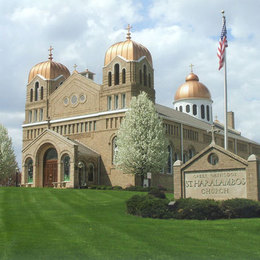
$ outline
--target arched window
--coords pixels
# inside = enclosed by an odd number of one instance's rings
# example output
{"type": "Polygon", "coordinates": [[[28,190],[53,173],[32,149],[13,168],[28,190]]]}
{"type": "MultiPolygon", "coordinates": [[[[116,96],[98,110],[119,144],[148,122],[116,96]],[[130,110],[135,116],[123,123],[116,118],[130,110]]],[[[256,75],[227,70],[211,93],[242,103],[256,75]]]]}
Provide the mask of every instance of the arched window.
{"type": "Polygon", "coordinates": [[[168,149],[168,158],[167,169],[167,173],[172,174],[172,148],[169,144],[168,149]]]}
{"type": "Polygon", "coordinates": [[[119,64],[115,64],[114,67],[114,83],[115,85],[119,85],[119,64]]]}
{"type": "Polygon", "coordinates": [[[183,163],[186,163],[188,160],[188,156],[186,152],[184,152],[183,157],[183,163]]]}
{"type": "Polygon", "coordinates": [[[186,112],[189,113],[190,111],[190,105],[186,105],[186,112]]]}
{"type": "Polygon", "coordinates": [[[108,86],[112,86],[112,74],[110,71],[108,74],[108,86]]]}
{"type": "Polygon", "coordinates": [[[144,86],[147,86],[147,70],[146,65],[143,66],[143,72],[144,70],[143,74],[144,80],[144,86]]]}
{"type": "Polygon", "coordinates": [[[179,159],[179,155],[176,151],[174,154],[174,161],[180,160],[179,159]]]}
{"type": "Polygon", "coordinates": [[[180,112],[184,111],[182,110],[182,106],[179,107],[180,112]]]}
{"type": "Polygon", "coordinates": [[[29,110],[28,113],[28,119],[29,123],[32,122],[32,110],[29,110]]]}
{"type": "Polygon", "coordinates": [[[94,166],[91,162],[91,164],[89,164],[88,170],[89,168],[88,175],[88,180],[89,182],[93,182],[94,180],[94,166]]]}
{"type": "Polygon", "coordinates": [[[142,83],[142,70],[140,68],[139,73],[139,81],[141,85],[142,83]]]}
{"type": "Polygon", "coordinates": [[[38,101],[38,92],[39,86],[39,82],[36,82],[35,85],[35,101],[38,101]]]}
{"type": "Polygon", "coordinates": [[[30,102],[33,102],[33,89],[31,89],[30,92],[30,102]]]}
{"type": "Polygon", "coordinates": [[[121,107],[124,108],[126,107],[126,95],[124,92],[121,96],[121,107]]]}
{"type": "Polygon", "coordinates": [[[204,119],[205,119],[205,109],[204,105],[201,105],[201,118],[204,119]]]}
{"type": "Polygon", "coordinates": [[[210,121],[210,116],[209,105],[207,105],[206,108],[207,117],[207,121],[210,121]]]}
{"type": "Polygon", "coordinates": [[[151,87],[151,74],[149,72],[148,79],[148,85],[150,89],[151,87]]]}
{"type": "Polygon", "coordinates": [[[193,115],[197,115],[197,105],[194,104],[193,107],[193,115]]]}
{"type": "Polygon", "coordinates": [[[64,177],[64,181],[70,181],[70,157],[67,155],[65,155],[63,159],[63,169],[64,177]]]}
{"type": "Polygon", "coordinates": [[[43,108],[40,108],[39,111],[39,121],[42,121],[43,119],[43,108]]]}
{"type": "Polygon", "coordinates": [[[116,142],[117,141],[117,137],[115,136],[112,141],[112,164],[115,164],[116,154],[117,156],[118,148],[116,142]]]}
{"type": "Polygon", "coordinates": [[[126,71],[125,67],[122,71],[122,84],[125,84],[126,82],[126,71]]]}
{"type": "Polygon", "coordinates": [[[33,183],[33,160],[30,158],[28,158],[26,162],[27,177],[28,179],[27,178],[28,183],[33,183]]]}
{"type": "Polygon", "coordinates": [[[110,110],[112,109],[112,98],[113,97],[109,96],[107,98],[107,109],[110,110]]]}
{"type": "Polygon", "coordinates": [[[43,100],[43,90],[44,92],[43,87],[42,85],[40,92],[40,99],[43,100]]]}
{"type": "Polygon", "coordinates": [[[188,152],[189,159],[190,159],[195,155],[195,151],[194,148],[190,148],[188,152]]]}
{"type": "Polygon", "coordinates": [[[178,107],[176,107],[176,111],[178,111],[178,107]]]}

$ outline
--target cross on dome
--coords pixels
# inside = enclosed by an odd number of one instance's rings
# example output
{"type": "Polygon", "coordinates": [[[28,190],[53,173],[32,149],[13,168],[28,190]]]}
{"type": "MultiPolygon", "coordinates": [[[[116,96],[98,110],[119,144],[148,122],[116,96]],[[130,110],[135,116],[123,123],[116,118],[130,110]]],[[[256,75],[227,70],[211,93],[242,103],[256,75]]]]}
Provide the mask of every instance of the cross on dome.
{"type": "Polygon", "coordinates": [[[76,71],[77,65],[75,63],[74,65],[73,68],[74,66],[74,71],[76,71]]]}
{"type": "Polygon", "coordinates": [[[192,64],[189,65],[189,66],[191,69],[191,73],[193,73],[193,69],[194,65],[192,64]]]}
{"type": "Polygon", "coordinates": [[[49,60],[53,61],[52,60],[53,58],[52,55],[52,50],[54,50],[54,49],[51,45],[49,49],[48,48],[49,54],[49,60]]]}
{"type": "Polygon", "coordinates": [[[131,31],[129,31],[133,28],[132,27],[129,23],[126,29],[128,32],[127,31],[127,35],[126,39],[129,40],[131,39],[131,31]]]}

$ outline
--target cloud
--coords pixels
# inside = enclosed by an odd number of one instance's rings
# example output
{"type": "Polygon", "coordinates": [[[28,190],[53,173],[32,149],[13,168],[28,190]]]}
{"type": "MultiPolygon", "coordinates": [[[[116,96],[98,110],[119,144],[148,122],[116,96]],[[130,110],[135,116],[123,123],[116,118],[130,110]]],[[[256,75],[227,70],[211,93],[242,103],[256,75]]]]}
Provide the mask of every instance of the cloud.
{"type": "Polygon", "coordinates": [[[260,99],[258,70],[260,66],[260,56],[258,48],[260,35],[259,30],[260,18],[258,14],[260,4],[259,0],[243,1],[236,1],[214,0],[210,1],[198,0],[194,1],[186,0],[127,1],[111,0],[70,0],[66,1],[56,0],[35,1],[25,0],[15,0],[7,2],[0,2],[0,48],[2,61],[0,65],[1,87],[0,119],[9,130],[14,139],[16,154],[20,154],[21,146],[21,138],[16,138],[17,134],[21,132],[20,125],[23,120],[27,79],[31,66],[48,59],[48,49],[50,45],[54,46],[53,59],[65,65],[71,70],[76,62],[79,71],[87,68],[96,73],[96,81],[101,84],[102,78],[102,69],[106,50],[114,43],[125,39],[125,28],[128,23],[133,24],[132,39],[146,46],[151,52],[154,64],[155,76],[156,99],[158,103],[172,107],[173,98],[178,86],[182,84],[190,70],[189,65],[194,64],[194,71],[205,85],[210,89],[213,100],[213,114],[218,116],[219,121],[223,121],[223,71],[218,71],[218,63],[216,55],[219,35],[221,30],[221,10],[225,8],[229,38],[229,46],[227,51],[229,108],[235,112],[236,124],[243,135],[260,142],[260,133],[254,129],[260,129],[260,121],[257,117],[258,105],[260,99]]]}

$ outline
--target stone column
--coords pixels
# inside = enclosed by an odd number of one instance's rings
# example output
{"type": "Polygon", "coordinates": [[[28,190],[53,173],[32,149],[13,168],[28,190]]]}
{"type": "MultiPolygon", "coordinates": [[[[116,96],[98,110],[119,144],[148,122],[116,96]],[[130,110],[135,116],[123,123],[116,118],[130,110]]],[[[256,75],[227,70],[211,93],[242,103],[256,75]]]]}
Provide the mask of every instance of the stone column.
{"type": "Polygon", "coordinates": [[[25,185],[26,181],[27,168],[25,162],[22,166],[21,182],[21,186],[25,185]]]}
{"type": "Polygon", "coordinates": [[[182,191],[183,189],[182,184],[182,180],[181,171],[182,161],[178,160],[174,163],[173,167],[174,169],[173,173],[174,172],[173,176],[174,180],[173,179],[174,187],[173,186],[174,193],[174,199],[178,199],[183,197],[182,191]]]}
{"type": "Polygon", "coordinates": [[[36,172],[37,168],[38,168],[36,163],[34,159],[33,168],[33,182],[32,187],[37,187],[36,182],[37,173],[36,172]]]}
{"type": "Polygon", "coordinates": [[[247,198],[253,200],[260,200],[260,181],[258,175],[258,170],[259,172],[258,165],[259,161],[255,155],[253,154],[249,156],[248,161],[248,165],[246,169],[247,187],[247,198]]]}

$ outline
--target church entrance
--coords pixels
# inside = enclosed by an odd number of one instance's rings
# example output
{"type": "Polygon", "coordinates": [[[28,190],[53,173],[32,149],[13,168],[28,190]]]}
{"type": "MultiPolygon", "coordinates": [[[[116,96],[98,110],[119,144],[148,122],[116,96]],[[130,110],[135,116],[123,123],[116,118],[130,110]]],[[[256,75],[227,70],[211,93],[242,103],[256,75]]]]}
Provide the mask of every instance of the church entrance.
{"type": "Polygon", "coordinates": [[[53,182],[57,182],[57,153],[56,149],[52,148],[51,148],[47,150],[44,156],[44,160],[43,175],[43,186],[46,187],[53,187],[53,182]]]}

